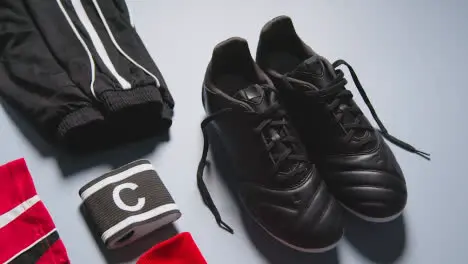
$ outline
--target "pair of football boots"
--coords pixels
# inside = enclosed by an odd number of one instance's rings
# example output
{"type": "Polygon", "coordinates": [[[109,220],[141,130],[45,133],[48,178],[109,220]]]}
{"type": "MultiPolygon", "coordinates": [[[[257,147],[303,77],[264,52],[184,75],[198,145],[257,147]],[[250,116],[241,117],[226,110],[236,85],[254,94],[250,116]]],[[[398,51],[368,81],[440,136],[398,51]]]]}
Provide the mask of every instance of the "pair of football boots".
{"type": "Polygon", "coordinates": [[[231,228],[223,221],[210,196],[202,178],[209,145],[207,129],[210,125],[218,135],[237,170],[233,189],[249,215],[274,238],[291,247],[305,252],[321,252],[333,248],[343,235],[343,208],[368,221],[375,222],[386,222],[395,219],[402,213],[407,201],[407,189],[402,171],[384,138],[400,147],[429,159],[429,155],[390,135],[378,117],[371,103],[351,66],[342,59],[332,63],[316,53],[299,38],[289,17],[281,16],[267,23],[262,29],[255,62],[252,57],[246,40],[239,38],[231,38],[217,45],[206,73],[203,88],[203,104],[208,114],[202,125],[205,142],[202,159],[198,171],[198,184],[205,203],[212,211],[219,225],[230,232],[231,228]],[[373,127],[353,99],[353,95],[345,86],[347,82],[339,66],[347,67],[358,90],[378,125],[379,129],[373,127]]]}

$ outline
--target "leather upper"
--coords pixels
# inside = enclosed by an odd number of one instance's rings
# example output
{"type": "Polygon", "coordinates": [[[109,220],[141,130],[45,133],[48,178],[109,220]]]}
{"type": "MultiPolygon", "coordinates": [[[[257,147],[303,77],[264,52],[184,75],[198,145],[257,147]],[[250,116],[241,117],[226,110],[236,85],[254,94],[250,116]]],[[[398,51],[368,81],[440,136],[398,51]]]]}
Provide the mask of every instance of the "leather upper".
{"type": "Polygon", "coordinates": [[[204,107],[209,115],[207,119],[217,133],[226,156],[235,167],[235,171],[227,182],[231,182],[230,186],[236,194],[250,216],[271,235],[281,242],[294,248],[309,251],[325,250],[333,246],[343,235],[342,216],[342,209],[330,193],[327,186],[321,178],[315,165],[307,159],[305,148],[278,98],[278,93],[268,77],[253,61],[246,41],[239,38],[231,38],[217,45],[213,52],[213,56],[206,72],[202,94],[204,107]]]}
{"type": "Polygon", "coordinates": [[[237,170],[235,182],[236,193],[249,212],[258,223],[274,236],[295,246],[306,248],[326,247],[338,241],[343,232],[342,219],[342,211],[338,203],[330,194],[326,185],[320,177],[314,164],[307,162],[298,162],[292,168],[303,167],[303,172],[292,176],[287,176],[280,173],[274,174],[273,168],[274,162],[265,146],[265,137],[260,134],[254,133],[254,129],[261,121],[249,112],[249,108],[242,102],[230,99],[214,90],[208,88],[205,83],[203,90],[203,98],[205,109],[211,114],[226,108],[233,108],[232,112],[212,122],[223,141],[223,147],[230,155],[237,170]]]}
{"type": "MultiPolygon", "coordinates": [[[[334,121],[335,119],[332,113],[326,109],[326,104],[322,101],[306,97],[301,91],[277,79],[275,83],[280,90],[283,99],[293,122],[303,140],[306,144],[309,155],[316,161],[320,173],[332,192],[338,200],[348,208],[360,214],[375,218],[385,218],[400,212],[405,207],[407,198],[407,189],[403,174],[391,150],[377,131],[367,132],[360,138],[354,138],[349,141],[343,141],[340,125],[334,121]],[[369,140],[364,146],[359,143],[365,138],[369,140]]],[[[369,122],[366,118],[362,117],[364,122],[369,122]]]]}
{"type": "Polygon", "coordinates": [[[376,148],[369,152],[352,155],[336,155],[324,157],[320,165],[320,170],[334,195],[345,205],[358,213],[375,218],[383,218],[390,217],[400,212],[405,207],[407,199],[407,190],[405,180],[402,172],[393,154],[388,146],[380,135],[376,135],[378,142],[376,148]]]}
{"type": "MultiPolygon", "coordinates": [[[[406,184],[401,170],[395,158],[379,132],[374,129],[353,99],[353,94],[345,87],[347,83],[343,71],[337,68],[343,64],[349,69],[354,84],[381,129],[386,132],[371,103],[351,66],[342,59],[332,63],[312,50],[297,34],[291,19],[285,16],[280,16],[270,21],[263,27],[257,49],[257,61],[262,69],[266,72],[275,85],[296,129],[307,148],[310,159],[317,164],[318,170],[333,194],[343,205],[362,218],[372,221],[381,222],[399,215],[405,206],[407,197],[406,184]]],[[[413,147],[395,138],[397,145],[414,152],[413,147]]]]}
{"type": "Polygon", "coordinates": [[[239,189],[240,197],[260,224],[276,236],[288,241],[294,241],[295,245],[303,247],[321,247],[335,243],[343,233],[342,222],[342,211],[338,203],[329,192],[325,182],[317,175],[317,171],[311,170],[301,183],[291,188],[277,189],[270,188],[245,182],[240,185],[239,189]]]}
{"type": "MultiPolygon", "coordinates": [[[[355,137],[348,141],[343,140],[343,129],[340,124],[336,122],[334,114],[328,110],[325,98],[306,96],[303,89],[298,85],[293,85],[280,78],[271,75],[273,81],[280,92],[281,97],[295,127],[307,147],[308,154],[316,163],[321,176],[326,182],[334,196],[349,209],[360,214],[374,218],[384,218],[389,217],[402,211],[406,204],[407,196],[407,189],[403,174],[391,150],[377,131],[367,131],[359,137],[355,137]],[[364,144],[360,144],[364,140],[368,142],[364,144]]],[[[369,124],[368,119],[362,116],[360,121],[369,124]]],[[[352,100],[351,105],[357,105],[352,100]]]]}

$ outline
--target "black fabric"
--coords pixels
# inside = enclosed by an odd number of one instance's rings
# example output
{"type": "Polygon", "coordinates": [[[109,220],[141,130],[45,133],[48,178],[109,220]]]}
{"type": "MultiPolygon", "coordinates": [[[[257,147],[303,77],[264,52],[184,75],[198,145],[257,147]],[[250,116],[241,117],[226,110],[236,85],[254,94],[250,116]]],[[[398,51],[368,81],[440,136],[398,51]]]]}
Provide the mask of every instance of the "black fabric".
{"type": "Polygon", "coordinates": [[[129,12],[124,0],[98,0],[96,7],[92,0],[81,0],[84,9],[106,51],[116,72],[130,85],[129,89],[124,89],[116,78],[106,66],[87,30],[70,0],[5,0],[0,3],[0,51],[2,55],[0,62],[0,95],[9,103],[26,116],[47,139],[73,149],[93,149],[97,146],[107,146],[160,133],[171,126],[173,113],[174,101],[160,72],[131,23],[129,12]],[[120,142],[114,131],[121,128],[123,123],[134,130],[126,130],[130,135],[122,136],[120,142]],[[101,10],[111,33],[105,27],[97,7],[101,10]],[[113,36],[117,44],[113,44],[113,36]]]}
{"type": "Polygon", "coordinates": [[[125,0],[113,0],[113,2],[120,13],[120,15],[124,17],[127,21],[129,23],[131,23],[130,18],[129,10],[125,2],[125,0]]]}
{"type": "MultiPolygon", "coordinates": [[[[48,47],[49,51],[57,62],[70,77],[73,82],[90,98],[93,98],[90,88],[91,76],[91,65],[86,51],[80,43],[70,26],[56,1],[27,0],[17,1],[24,2],[28,10],[28,14],[35,25],[37,30],[48,47]]],[[[86,35],[85,29],[80,28],[81,24],[78,24],[78,19],[70,3],[64,0],[63,5],[70,10],[68,14],[80,31],[81,35],[86,35]]],[[[105,76],[99,75],[100,78],[96,78],[96,86],[98,87],[111,85],[111,80],[102,80],[105,76]]],[[[87,43],[90,48],[94,47],[91,43],[87,43]]]]}
{"type": "Polygon", "coordinates": [[[7,263],[12,264],[29,264],[36,263],[49,249],[52,245],[60,239],[59,235],[57,231],[54,231],[46,237],[27,250],[23,252],[15,258],[9,262],[7,263]]]}
{"type": "Polygon", "coordinates": [[[71,79],[60,63],[56,60],[54,54],[52,54],[29,16],[23,1],[10,0],[0,2],[0,22],[2,26],[0,30],[0,52],[2,56],[0,63],[0,93],[6,101],[10,103],[23,112],[47,138],[60,140],[66,137],[67,132],[91,122],[103,119],[99,111],[82,115],[82,109],[93,109],[92,100],[71,79]],[[66,131],[58,134],[57,127],[67,127],[66,131]],[[70,121],[69,116],[73,116],[74,122],[70,121]]]}

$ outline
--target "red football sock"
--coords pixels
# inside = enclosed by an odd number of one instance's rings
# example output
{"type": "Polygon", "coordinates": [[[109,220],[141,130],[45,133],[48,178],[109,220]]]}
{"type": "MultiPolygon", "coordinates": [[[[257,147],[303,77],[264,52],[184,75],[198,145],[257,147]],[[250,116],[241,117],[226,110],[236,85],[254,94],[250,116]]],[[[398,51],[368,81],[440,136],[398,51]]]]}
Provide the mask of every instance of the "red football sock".
{"type": "Polygon", "coordinates": [[[148,251],[138,260],[137,264],[207,264],[199,249],[195,243],[190,233],[185,232],[178,235],[170,239],[160,243],[155,246],[148,251]]]}
{"type": "Polygon", "coordinates": [[[64,245],[60,239],[54,224],[46,208],[37,194],[32,180],[24,160],[20,159],[9,163],[0,167],[0,263],[8,263],[12,264],[21,263],[46,263],[65,264],[70,263],[64,245]]]}

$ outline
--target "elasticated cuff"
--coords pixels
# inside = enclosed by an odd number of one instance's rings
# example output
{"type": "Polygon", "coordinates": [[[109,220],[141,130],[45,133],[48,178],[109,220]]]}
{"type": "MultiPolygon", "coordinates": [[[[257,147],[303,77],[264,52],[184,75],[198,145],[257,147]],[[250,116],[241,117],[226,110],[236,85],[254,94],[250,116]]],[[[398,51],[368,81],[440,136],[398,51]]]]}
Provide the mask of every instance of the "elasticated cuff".
{"type": "Polygon", "coordinates": [[[112,113],[122,111],[143,105],[152,105],[154,110],[160,112],[164,103],[160,93],[158,89],[154,86],[146,86],[142,87],[125,90],[109,90],[102,93],[99,97],[103,103],[106,111],[112,113]]]}
{"type": "Polygon", "coordinates": [[[104,106],[103,112],[106,116],[106,120],[110,122],[117,131],[128,131],[130,135],[125,135],[132,138],[132,140],[152,136],[163,132],[169,128],[172,124],[173,109],[170,104],[165,101],[157,87],[153,86],[147,86],[126,90],[110,90],[104,92],[99,96],[104,106]]]}
{"type": "Polygon", "coordinates": [[[83,127],[89,124],[96,122],[100,122],[104,121],[104,117],[100,111],[92,107],[85,107],[71,113],[65,116],[60,123],[57,128],[57,135],[58,141],[65,141],[69,133],[74,130],[78,128],[83,127]]]}

